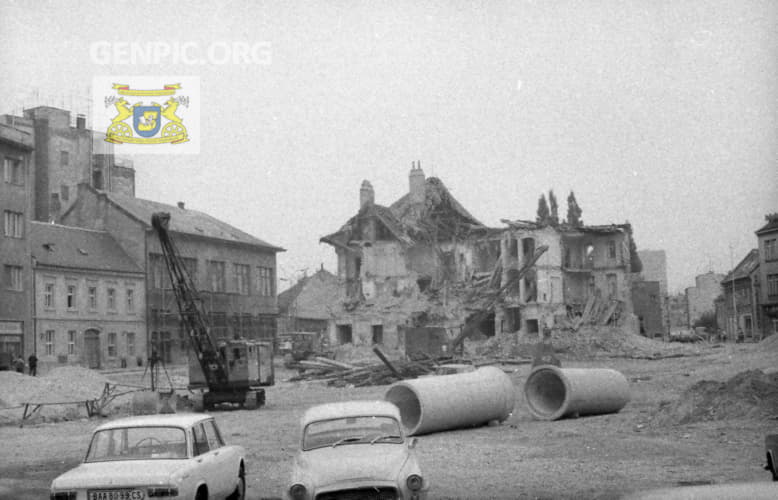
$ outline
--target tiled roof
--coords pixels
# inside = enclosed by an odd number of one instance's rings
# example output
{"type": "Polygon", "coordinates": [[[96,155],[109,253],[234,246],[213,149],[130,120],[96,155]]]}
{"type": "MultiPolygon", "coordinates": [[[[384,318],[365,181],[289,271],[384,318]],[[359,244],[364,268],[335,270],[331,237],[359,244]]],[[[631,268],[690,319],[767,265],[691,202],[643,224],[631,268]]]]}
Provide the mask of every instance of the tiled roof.
{"type": "Polygon", "coordinates": [[[722,281],[730,281],[748,277],[752,273],[759,267],[759,254],[758,249],[752,249],[741,261],[735,268],[726,275],[722,281]]]}
{"type": "Polygon", "coordinates": [[[38,264],[66,268],[88,269],[100,271],[143,273],[142,269],[136,265],[112,237],[106,232],[39,222],[30,221],[30,234],[31,252],[38,264]]]}
{"type": "Polygon", "coordinates": [[[112,202],[124,210],[133,217],[149,227],[152,215],[156,212],[168,212],[171,216],[169,226],[171,231],[264,247],[276,251],[284,251],[284,249],[266,242],[240,230],[205,213],[190,209],[118,194],[100,191],[112,202]]]}

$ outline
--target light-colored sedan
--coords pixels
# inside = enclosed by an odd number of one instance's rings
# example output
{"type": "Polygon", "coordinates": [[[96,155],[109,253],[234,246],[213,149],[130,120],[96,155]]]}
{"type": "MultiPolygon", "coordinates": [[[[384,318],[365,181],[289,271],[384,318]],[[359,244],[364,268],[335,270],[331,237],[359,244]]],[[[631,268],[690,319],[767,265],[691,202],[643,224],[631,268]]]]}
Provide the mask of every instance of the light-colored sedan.
{"type": "Polygon", "coordinates": [[[245,494],[245,450],[240,446],[226,445],[213,417],[205,414],[160,414],[119,419],[102,425],[94,431],[84,462],[75,468],[55,478],[51,485],[50,500],[108,500],[185,499],[189,500],[226,499],[244,500],[245,494]]]}
{"type": "Polygon", "coordinates": [[[296,500],[421,500],[427,497],[428,484],[422,477],[415,452],[416,438],[406,438],[400,420],[399,409],[391,403],[383,401],[350,401],[315,406],[307,410],[303,417],[300,449],[294,459],[291,486],[288,491],[289,498],[296,500]]]}

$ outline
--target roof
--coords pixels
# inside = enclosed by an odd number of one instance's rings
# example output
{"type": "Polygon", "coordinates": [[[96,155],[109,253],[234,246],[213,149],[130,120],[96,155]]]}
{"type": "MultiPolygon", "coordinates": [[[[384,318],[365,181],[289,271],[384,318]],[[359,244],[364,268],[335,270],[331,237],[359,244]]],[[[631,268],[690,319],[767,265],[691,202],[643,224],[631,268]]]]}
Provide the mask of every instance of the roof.
{"type": "Polygon", "coordinates": [[[313,421],[325,420],[339,418],[361,416],[390,416],[400,420],[400,415],[399,408],[392,403],[386,401],[374,400],[356,400],[323,404],[311,407],[304,414],[302,418],[303,427],[313,421]]]}
{"type": "Polygon", "coordinates": [[[174,414],[160,414],[135,416],[117,419],[101,425],[94,430],[97,431],[117,428],[130,427],[161,426],[190,427],[199,422],[205,420],[214,418],[208,414],[200,413],[176,413],[174,414]]]}
{"type": "Polygon", "coordinates": [[[385,228],[398,240],[407,245],[421,238],[422,234],[432,226],[437,226],[437,235],[444,235],[453,228],[442,220],[447,217],[455,220],[456,224],[471,229],[488,229],[463,207],[453,196],[438,177],[425,178],[425,198],[424,207],[421,213],[411,202],[411,194],[407,193],[388,207],[373,203],[369,203],[361,207],[358,213],[337,231],[321,238],[319,241],[347,248],[349,241],[360,238],[355,236],[361,220],[367,217],[373,217],[381,221],[385,228]]]}
{"type": "Polygon", "coordinates": [[[771,214],[766,217],[768,223],[755,232],[757,235],[771,232],[778,231],[778,214],[771,214]]]}
{"type": "Polygon", "coordinates": [[[736,280],[749,277],[759,266],[759,253],[758,249],[752,249],[735,267],[735,268],[728,273],[722,280],[722,282],[736,280]]]}
{"type": "Polygon", "coordinates": [[[277,297],[278,308],[281,312],[287,310],[290,304],[298,297],[305,287],[307,285],[314,279],[338,279],[335,275],[322,268],[311,276],[306,276],[300,279],[292,286],[283,292],[279,293],[277,297]]]}
{"type": "Polygon", "coordinates": [[[31,252],[38,264],[57,267],[133,273],[143,273],[142,269],[132,260],[112,237],[107,232],[53,224],[30,221],[30,234],[31,252]]]}
{"type": "Polygon", "coordinates": [[[0,124],[0,141],[8,143],[25,150],[34,150],[34,143],[32,135],[28,133],[10,126],[2,124],[0,124]]]}
{"type": "Polygon", "coordinates": [[[211,238],[262,247],[278,252],[284,249],[255,237],[207,214],[199,211],[115,193],[94,190],[106,196],[108,200],[125,211],[129,215],[145,225],[151,228],[151,216],[156,212],[167,212],[171,215],[169,230],[174,232],[211,238]]]}

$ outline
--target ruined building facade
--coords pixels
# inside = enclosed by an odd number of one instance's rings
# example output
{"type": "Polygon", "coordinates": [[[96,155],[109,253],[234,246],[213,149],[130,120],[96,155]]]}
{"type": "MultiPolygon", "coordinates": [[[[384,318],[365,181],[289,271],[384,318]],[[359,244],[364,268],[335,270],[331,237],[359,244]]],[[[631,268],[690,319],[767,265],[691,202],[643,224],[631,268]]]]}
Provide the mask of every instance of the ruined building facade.
{"type": "Polygon", "coordinates": [[[485,336],[516,332],[533,333],[565,321],[571,321],[592,309],[592,303],[619,304],[618,313],[631,313],[630,282],[632,278],[631,229],[628,225],[589,226],[502,220],[506,227],[488,227],[481,223],[458,202],[438,178],[426,178],[420,166],[414,165],[409,175],[409,192],[389,206],[377,205],[373,188],[369,181],[363,181],[360,190],[358,213],[334,233],[322,237],[320,241],[332,245],[338,257],[339,293],[331,305],[330,335],[332,343],[383,344],[390,348],[402,348],[404,328],[423,326],[445,327],[451,336],[457,335],[466,321],[478,312],[485,312],[476,328],[485,336]],[[537,263],[521,276],[520,271],[538,254],[537,263]]]}

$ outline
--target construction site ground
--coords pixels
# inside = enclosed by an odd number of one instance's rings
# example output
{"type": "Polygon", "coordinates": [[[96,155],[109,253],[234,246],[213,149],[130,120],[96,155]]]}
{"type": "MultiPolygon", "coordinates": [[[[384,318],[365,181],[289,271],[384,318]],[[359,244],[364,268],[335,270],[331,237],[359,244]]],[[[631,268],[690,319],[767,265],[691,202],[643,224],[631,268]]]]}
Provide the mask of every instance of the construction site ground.
{"type": "MultiPolygon", "coordinates": [[[[513,415],[501,425],[449,431],[420,436],[417,448],[424,476],[430,482],[430,498],[615,499],[631,491],[688,484],[771,481],[770,474],[764,470],[764,434],[778,432],[778,395],[775,391],[778,338],[747,344],[697,344],[685,348],[672,357],[613,356],[606,353],[580,360],[562,358],[563,367],[615,368],[630,380],[631,400],[619,413],[553,421],[533,420],[523,399],[522,386],[530,370],[530,365],[504,365],[516,385],[517,403],[513,415]]],[[[247,499],[285,498],[292,458],[299,445],[299,418],[309,405],[342,400],[382,398],[388,386],[352,387],[331,387],[320,381],[287,382],[294,373],[284,369],[280,358],[276,365],[277,384],[267,389],[267,405],[259,409],[213,412],[228,441],[247,448],[247,499]]],[[[71,410],[67,417],[45,414],[21,427],[9,409],[0,420],[0,498],[20,500],[47,498],[49,484],[55,476],[77,465],[84,456],[91,430],[105,419],[128,414],[127,396],[116,400],[107,417],[86,418],[83,410],[71,410]]],[[[108,379],[130,383],[141,383],[141,370],[104,374],[108,379]]],[[[167,369],[176,381],[186,376],[183,366],[167,369]]]]}

